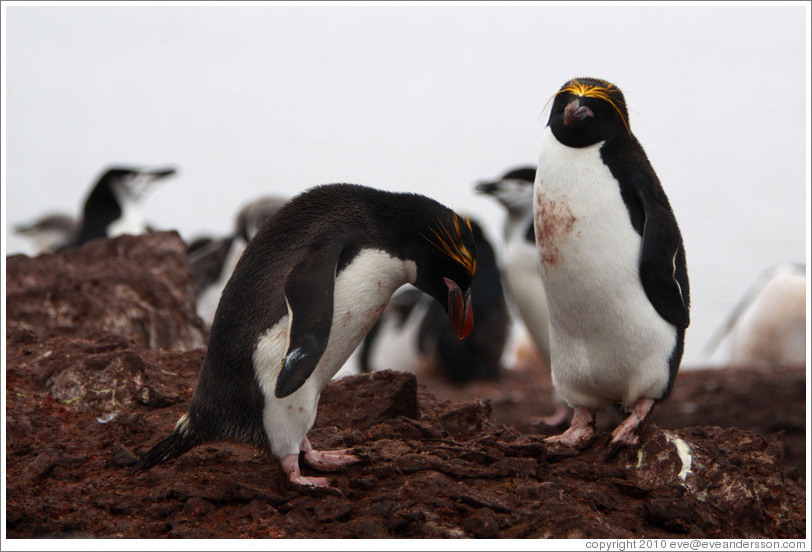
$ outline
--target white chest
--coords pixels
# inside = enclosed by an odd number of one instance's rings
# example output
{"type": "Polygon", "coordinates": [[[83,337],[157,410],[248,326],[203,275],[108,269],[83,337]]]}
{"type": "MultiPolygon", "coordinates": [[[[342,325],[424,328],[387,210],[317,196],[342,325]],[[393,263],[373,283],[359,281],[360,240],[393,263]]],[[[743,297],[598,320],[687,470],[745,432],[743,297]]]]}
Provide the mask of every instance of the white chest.
{"type": "Polygon", "coordinates": [[[639,260],[642,240],[633,227],[618,184],[600,157],[600,143],[586,148],[570,148],[559,144],[548,127],[543,134],[534,192],[534,217],[542,278],[550,311],[551,343],[553,375],[559,392],[572,403],[596,405],[605,402],[631,402],[641,393],[656,397],[666,386],[668,374],[668,359],[675,342],[674,328],[659,316],[645,294],[639,276],[639,260]]]}
{"type": "Polygon", "coordinates": [[[146,226],[142,212],[139,206],[125,201],[122,205],[122,213],[121,217],[109,225],[107,229],[108,237],[114,237],[122,235],[140,235],[146,233],[146,226]]]}
{"type": "Polygon", "coordinates": [[[277,399],[274,393],[282,362],[289,345],[289,316],[285,316],[260,336],[253,357],[254,369],[266,401],[264,416],[266,428],[274,451],[278,454],[290,454],[289,449],[297,446],[315,420],[316,409],[321,390],[339,370],[380,316],[395,290],[404,284],[414,282],[416,277],[416,264],[395,258],[382,251],[367,249],[360,252],[335,280],[333,315],[330,335],[327,346],[312,375],[296,392],[282,399],[277,399]]]}
{"type": "MultiPolygon", "coordinates": [[[[570,148],[559,143],[548,128],[543,135],[534,193],[534,212],[537,241],[540,247],[542,268],[552,272],[557,267],[567,270],[591,271],[594,267],[607,266],[614,272],[621,268],[636,265],[642,240],[633,228],[617,182],[599,155],[602,142],[586,148],[570,148]]],[[[588,275],[582,271],[580,276],[588,275]]]]}
{"type": "MultiPolygon", "coordinates": [[[[539,260],[539,254],[535,244],[524,239],[525,230],[518,229],[505,245],[504,264],[505,264],[504,275],[505,283],[514,306],[518,311],[526,327],[533,337],[535,342],[546,358],[549,356],[549,317],[546,297],[540,273],[539,260]]],[[[523,223],[522,227],[527,228],[523,223]]]]}

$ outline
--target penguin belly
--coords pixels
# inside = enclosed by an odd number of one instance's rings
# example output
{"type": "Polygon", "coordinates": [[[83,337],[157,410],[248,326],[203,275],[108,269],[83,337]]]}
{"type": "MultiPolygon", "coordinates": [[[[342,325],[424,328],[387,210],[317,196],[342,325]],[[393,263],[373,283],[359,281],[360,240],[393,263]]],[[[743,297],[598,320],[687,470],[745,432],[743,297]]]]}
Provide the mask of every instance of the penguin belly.
{"type": "Polygon", "coordinates": [[[313,373],[297,391],[281,399],[275,397],[275,389],[281,366],[289,347],[289,334],[290,312],[259,336],[253,356],[253,365],[257,380],[265,399],[263,422],[273,453],[278,457],[299,453],[302,441],[314,423],[321,390],[341,368],[382,313],[395,290],[403,284],[414,281],[416,277],[416,265],[411,261],[404,261],[379,250],[365,248],[335,278],[333,317],[327,346],[313,373]]]}
{"type": "Polygon", "coordinates": [[[569,404],[593,408],[615,403],[630,409],[640,397],[661,398],[668,387],[670,358],[676,343],[676,328],[659,316],[646,295],[639,276],[639,262],[642,240],[633,227],[617,181],[603,162],[600,153],[602,142],[585,148],[570,148],[559,143],[548,128],[544,131],[535,188],[534,211],[537,242],[539,246],[542,278],[550,311],[552,376],[557,391],[569,404]]]}
{"type": "Polygon", "coordinates": [[[545,361],[549,365],[550,344],[549,329],[549,316],[546,296],[543,284],[539,275],[539,255],[536,246],[526,241],[519,236],[506,242],[505,255],[505,268],[504,275],[506,287],[516,309],[545,361]]]}

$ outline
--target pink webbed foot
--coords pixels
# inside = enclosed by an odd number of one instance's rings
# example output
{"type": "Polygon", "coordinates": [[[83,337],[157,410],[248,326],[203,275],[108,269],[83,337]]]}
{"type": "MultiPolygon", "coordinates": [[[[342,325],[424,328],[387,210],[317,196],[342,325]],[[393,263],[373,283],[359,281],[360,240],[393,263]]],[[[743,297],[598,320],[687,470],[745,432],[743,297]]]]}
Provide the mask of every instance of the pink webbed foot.
{"type": "Polygon", "coordinates": [[[570,426],[564,433],[546,438],[544,442],[554,445],[566,446],[575,449],[579,449],[584,447],[595,437],[595,410],[585,407],[575,406],[573,416],[570,426]]]}
{"type": "Polygon", "coordinates": [[[639,439],[635,432],[640,425],[647,417],[654,405],[654,399],[648,398],[641,398],[636,402],[629,415],[620,425],[618,425],[612,433],[612,439],[609,445],[625,445],[629,446],[636,445],[639,439]]]}
{"type": "Polygon", "coordinates": [[[306,437],[302,442],[301,449],[304,454],[304,461],[311,467],[320,471],[338,471],[342,469],[346,466],[360,461],[360,459],[347,451],[350,449],[323,451],[318,451],[314,449],[309,441],[306,437]]]}
{"type": "Polygon", "coordinates": [[[299,464],[299,454],[292,454],[281,457],[280,461],[282,468],[291,483],[296,486],[315,487],[325,487],[329,486],[329,479],[318,477],[308,477],[301,475],[299,464]]]}

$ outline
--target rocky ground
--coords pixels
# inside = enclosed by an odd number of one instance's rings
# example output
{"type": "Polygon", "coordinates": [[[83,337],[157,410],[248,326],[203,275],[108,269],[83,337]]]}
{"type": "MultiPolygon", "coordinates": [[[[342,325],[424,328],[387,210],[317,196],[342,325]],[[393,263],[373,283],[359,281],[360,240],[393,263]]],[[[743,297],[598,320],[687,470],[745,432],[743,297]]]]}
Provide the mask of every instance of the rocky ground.
{"type": "Polygon", "coordinates": [[[205,329],[194,313],[194,285],[185,262],[183,241],[174,232],[91,243],[75,251],[32,258],[17,256],[7,258],[6,393],[7,537],[232,538],[642,538],[804,538],[806,529],[805,366],[682,371],[671,399],[660,405],[642,431],[638,449],[609,450],[609,430],[620,414],[608,410],[599,417],[599,438],[583,452],[552,450],[541,439],[560,430],[533,421],[553,410],[549,376],[532,360],[494,381],[452,386],[429,373],[414,375],[388,371],[339,379],[325,389],[311,440],[317,448],[352,448],[363,462],[331,476],[331,490],[301,490],[284,485],[277,463],[247,446],[229,443],[204,444],[171,463],[132,477],[127,472],[138,456],[170,431],[192,395],[205,346],[205,329]]]}

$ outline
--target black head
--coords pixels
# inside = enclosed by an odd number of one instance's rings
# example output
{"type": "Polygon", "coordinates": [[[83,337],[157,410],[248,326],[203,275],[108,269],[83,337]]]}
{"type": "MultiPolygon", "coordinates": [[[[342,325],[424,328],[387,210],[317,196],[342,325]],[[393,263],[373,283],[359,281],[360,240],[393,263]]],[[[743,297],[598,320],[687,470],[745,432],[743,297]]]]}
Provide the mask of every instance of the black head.
{"type": "Polygon", "coordinates": [[[477,264],[475,239],[470,221],[438,203],[430,201],[425,206],[416,222],[419,236],[414,242],[414,250],[409,256],[417,263],[416,287],[436,299],[446,310],[458,337],[462,340],[469,335],[473,326],[473,314],[471,302],[471,285],[477,264]]]}
{"type": "Polygon", "coordinates": [[[615,85],[603,80],[591,78],[574,78],[567,83],[556,93],[548,123],[557,140],[563,144],[572,147],[585,147],[603,141],[628,138],[632,136],[629,124],[627,108],[623,94],[615,85]]]}

